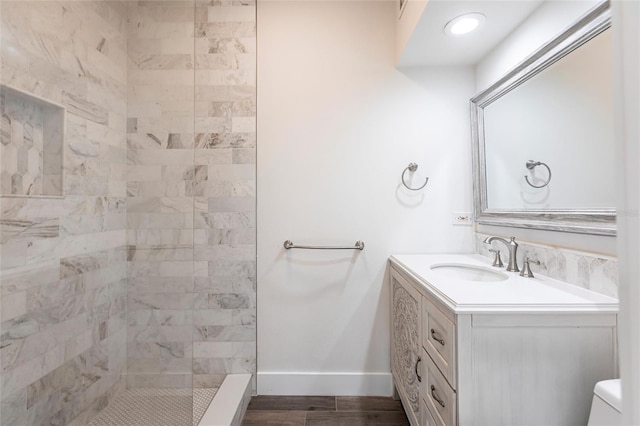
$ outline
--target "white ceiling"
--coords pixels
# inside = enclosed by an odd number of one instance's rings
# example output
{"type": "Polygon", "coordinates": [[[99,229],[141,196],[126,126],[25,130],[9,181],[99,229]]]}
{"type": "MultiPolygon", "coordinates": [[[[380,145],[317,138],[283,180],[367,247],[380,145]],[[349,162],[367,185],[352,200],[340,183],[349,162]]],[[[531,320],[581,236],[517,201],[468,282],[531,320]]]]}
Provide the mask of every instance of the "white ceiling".
{"type": "Polygon", "coordinates": [[[542,4],[543,0],[495,0],[491,1],[479,0],[429,0],[419,22],[398,62],[398,66],[415,66],[426,65],[433,66],[456,65],[472,65],[477,63],[489,52],[505,38],[538,7],[542,4]],[[451,37],[444,34],[444,27],[447,22],[456,17],[468,12],[478,12],[486,15],[486,21],[478,30],[465,36],[451,37]]]}

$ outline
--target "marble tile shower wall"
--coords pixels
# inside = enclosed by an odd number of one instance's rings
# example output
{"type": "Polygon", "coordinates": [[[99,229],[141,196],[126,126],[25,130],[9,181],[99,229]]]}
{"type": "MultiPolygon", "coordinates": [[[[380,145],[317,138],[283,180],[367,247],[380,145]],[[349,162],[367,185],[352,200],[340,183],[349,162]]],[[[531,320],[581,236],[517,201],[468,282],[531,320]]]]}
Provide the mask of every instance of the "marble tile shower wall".
{"type": "Polygon", "coordinates": [[[86,424],[88,417],[105,406],[124,384],[121,379],[126,363],[126,144],[126,4],[118,1],[1,1],[2,63],[1,82],[67,107],[67,132],[63,155],[64,197],[0,197],[0,288],[1,306],[0,355],[1,423],[5,425],[86,424]]]}
{"type": "Polygon", "coordinates": [[[206,387],[218,383],[227,373],[256,373],[256,64],[256,0],[196,0],[195,65],[196,90],[195,149],[194,183],[191,190],[195,198],[195,262],[206,266],[206,273],[195,276],[193,370],[195,387],[206,387]]]}
{"type": "Polygon", "coordinates": [[[128,216],[128,353],[127,384],[131,387],[206,387],[219,385],[227,373],[255,372],[256,315],[255,284],[255,213],[256,29],[254,0],[138,1],[129,5],[129,85],[127,206],[128,216]]]}
{"type": "MultiPolygon", "coordinates": [[[[522,265],[523,257],[541,261],[540,265],[531,265],[532,271],[556,279],[609,296],[618,297],[618,263],[616,258],[598,255],[597,254],[557,248],[519,241],[518,264],[522,265]]],[[[476,252],[493,260],[493,253],[488,252],[489,246],[482,242],[488,235],[475,233],[476,252]]],[[[499,250],[505,251],[494,242],[499,250]]],[[[507,257],[503,255],[502,259],[506,262],[507,257]]]]}
{"type": "Polygon", "coordinates": [[[194,136],[194,1],[157,2],[142,1],[128,3],[128,48],[129,60],[128,81],[127,216],[128,303],[127,386],[131,388],[148,387],[167,387],[190,388],[192,380],[193,294],[193,276],[203,273],[203,264],[194,264],[193,247],[193,198],[187,189],[195,183],[193,142],[194,136]]]}

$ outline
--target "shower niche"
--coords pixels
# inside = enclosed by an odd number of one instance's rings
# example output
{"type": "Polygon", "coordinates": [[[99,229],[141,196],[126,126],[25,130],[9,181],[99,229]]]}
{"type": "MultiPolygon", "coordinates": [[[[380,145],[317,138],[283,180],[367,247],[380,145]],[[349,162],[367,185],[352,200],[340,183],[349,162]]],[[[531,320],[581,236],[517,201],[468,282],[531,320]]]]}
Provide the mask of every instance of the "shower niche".
{"type": "Polygon", "coordinates": [[[63,147],[65,131],[65,107],[5,85],[0,85],[0,92],[0,194],[4,196],[39,196],[54,197],[63,195],[63,147]]]}

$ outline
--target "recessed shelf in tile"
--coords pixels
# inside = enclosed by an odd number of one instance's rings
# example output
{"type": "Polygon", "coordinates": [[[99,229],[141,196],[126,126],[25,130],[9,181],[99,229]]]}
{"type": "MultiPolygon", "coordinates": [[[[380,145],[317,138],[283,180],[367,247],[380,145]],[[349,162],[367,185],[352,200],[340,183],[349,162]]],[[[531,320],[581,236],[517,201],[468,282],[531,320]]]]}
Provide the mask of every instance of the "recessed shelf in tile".
{"type": "Polygon", "coordinates": [[[19,196],[63,196],[63,148],[65,129],[65,107],[22,91],[1,84],[0,94],[0,194],[19,196]]]}

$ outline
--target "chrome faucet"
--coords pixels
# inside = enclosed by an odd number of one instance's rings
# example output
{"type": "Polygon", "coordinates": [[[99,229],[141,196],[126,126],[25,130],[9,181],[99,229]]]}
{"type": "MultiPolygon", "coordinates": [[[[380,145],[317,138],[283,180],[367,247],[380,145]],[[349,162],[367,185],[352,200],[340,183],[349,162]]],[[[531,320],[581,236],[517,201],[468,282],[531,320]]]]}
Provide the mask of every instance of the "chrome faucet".
{"type": "Polygon", "coordinates": [[[515,237],[511,237],[509,242],[503,238],[494,236],[489,236],[484,241],[485,244],[490,244],[494,241],[498,241],[503,243],[508,248],[508,252],[509,256],[508,263],[506,270],[512,272],[520,272],[517,263],[516,256],[518,245],[515,241],[515,237]]]}

